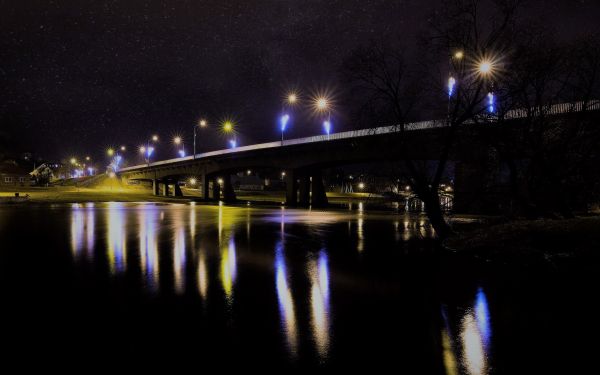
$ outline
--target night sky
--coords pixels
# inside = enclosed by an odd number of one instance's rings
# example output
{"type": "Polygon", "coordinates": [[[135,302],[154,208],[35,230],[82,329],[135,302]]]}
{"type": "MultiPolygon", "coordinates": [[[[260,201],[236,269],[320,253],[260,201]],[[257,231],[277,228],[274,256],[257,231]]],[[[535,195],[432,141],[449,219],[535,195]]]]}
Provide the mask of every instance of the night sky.
{"type": "MultiPolygon", "coordinates": [[[[160,158],[175,156],[170,140],[178,132],[191,143],[192,128],[201,116],[206,116],[213,125],[226,114],[237,119],[240,144],[246,144],[279,139],[275,119],[281,109],[282,97],[289,88],[297,87],[305,96],[317,90],[328,90],[343,98],[344,86],[339,74],[340,63],[349,52],[359,45],[389,33],[412,41],[439,3],[434,0],[377,1],[357,0],[308,1],[213,0],[208,1],[58,1],[0,0],[0,131],[10,138],[12,147],[20,151],[31,151],[43,157],[61,159],[72,155],[101,157],[108,146],[126,144],[131,153],[154,132],[162,137],[160,158]]],[[[581,33],[597,31],[600,17],[600,1],[534,1],[527,13],[554,25],[561,37],[569,38],[581,33]]],[[[298,115],[289,137],[312,135],[322,131],[318,120],[298,115]]],[[[343,102],[338,102],[334,122],[335,132],[356,126],[343,102]]],[[[225,147],[225,141],[214,128],[202,132],[200,140],[203,150],[225,147]]]]}

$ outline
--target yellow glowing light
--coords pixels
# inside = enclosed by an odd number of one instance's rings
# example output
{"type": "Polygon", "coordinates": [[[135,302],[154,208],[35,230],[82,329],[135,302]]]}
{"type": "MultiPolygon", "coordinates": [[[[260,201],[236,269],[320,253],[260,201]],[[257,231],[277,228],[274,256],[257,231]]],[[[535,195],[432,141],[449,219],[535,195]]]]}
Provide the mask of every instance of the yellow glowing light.
{"type": "Polygon", "coordinates": [[[200,127],[206,127],[207,125],[207,121],[204,119],[200,119],[198,124],[199,124],[200,127]]]}
{"type": "Polygon", "coordinates": [[[153,135],[152,138],[152,140],[156,142],[157,140],[158,142],[158,138],[159,139],[157,135],[153,135]]]}
{"type": "Polygon", "coordinates": [[[90,158],[88,155],[85,159],[87,160],[85,161],[89,161],[90,159],[90,158]]]}
{"type": "Polygon", "coordinates": [[[143,154],[146,152],[146,147],[142,146],[139,147],[139,151],[142,155],[143,154]]]}
{"type": "Polygon", "coordinates": [[[71,158],[70,161],[71,164],[74,165],[77,163],[77,162],[76,158],[71,158]]]}
{"type": "Polygon", "coordinates": [[[114,150],[111,148],[110,147],[107,151],[107,155],[109,156],[113,156],[114,154],[114,150]]]}
{"type": "Polygon", "coordinates": [[[229,133],[233,131],[233,126],[234,128],[233,122],[229,120],[226,120],[223,124],[223,130],[224,132],[229,133]]]}
{"type": "Polygon", "coordinates": [[[173,140],[174,144],[178,145],[181,144],[182,140],[183,139],[179,136],[175,136],[173,140]]]}
{"type": "Polygon", "coordinates": [[[458,51],[454,54],[454,58],[459,59],[459,60],[463,58],[464,57],[464,53],[462,51],[458,51]]]}
{"type": "Polygon", "coordinates": [[[297,102],[298,98],[296,94],[294,93],[290,93],[289,95],[288,93],[287,100],[288,104],[295,104],[297,102]]]}
{"type": "Polygon", "coordinates": [[[197,181],[195,178],[191,178],[189,181],[191,185],[196,185],[197,181]]]}
{"type": "Polygon", "coordinates": [[[120,149],[122,151],[126,151],[126,146],[121,146],[120,149]]]}
{"type": "Polygon", "coordinates": [[[361,183],[358,184],[358,188],[360,189],[364,189],[365,188],[365,184],[361,182],[361,183]]]}
{"type": "Polygon", "coordinates": [[[219,185],[223,184],[223,179],[221,178],[220,177],[217,181],[217,182],[219,185]]]}

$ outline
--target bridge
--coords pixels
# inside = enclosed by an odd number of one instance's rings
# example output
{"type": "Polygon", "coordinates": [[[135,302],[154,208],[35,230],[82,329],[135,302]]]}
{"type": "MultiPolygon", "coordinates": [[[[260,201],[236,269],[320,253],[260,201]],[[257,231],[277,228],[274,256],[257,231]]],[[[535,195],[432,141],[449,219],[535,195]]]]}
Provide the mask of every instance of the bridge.
{"type": "MultiPolygon", "coordinates": [[[[448,128],[445,120],[433,120],[406,124],[403,132],[395,125],[264,143],[208,152],[122,168],[118,173],[122,179],[131,180],[152,181],[154,195],[168,195],[172,185],[174,196],[183,195],[177,182],[192,177],[198,179],[202,197],[206,200],[219,200],[222,191],[224,201],[235,201],[235,195],[230,176],[240,171],[265,169],[285,171],[286,193],[286,205],[321,206],[328,204],[322,177],[322,170],[336,166],[370,162],[397,160],[408,155],[415,160],[434,160],[439,154],[448,128]]],[[[547,107],[542,111],[546,115],[562,115],[585,111],[600,111],[600,100],[584,104],[582,102],[559,104],[547,107]]],[[[493,118],[483,123],[469,122],[460,127],[458,137],[472,137],[474,126],[479,131],[487,131],[495,126],[493,118]]],[[[531,116],[532,110],[513,110],[505,113],[503,124],[510,123],[518,125],[519,120],[531,116]]],[[[451,160],[462,162],[475,157],[472,150],[458,149],[451,156],[451,160]]],[[[455,190],[458,194],[461,190],[459,175],[455,181],[455,190]]]]}

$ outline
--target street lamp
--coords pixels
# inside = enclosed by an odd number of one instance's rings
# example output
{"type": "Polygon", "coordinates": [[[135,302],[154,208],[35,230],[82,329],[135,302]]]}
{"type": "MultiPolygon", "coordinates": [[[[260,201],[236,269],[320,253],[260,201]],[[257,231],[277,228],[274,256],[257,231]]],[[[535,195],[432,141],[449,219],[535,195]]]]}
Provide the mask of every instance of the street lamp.
{"type": "Polygon", "coordinates": [[[196,145],[197,129],[198,127],[202,128],[206,128],[208,124],[206,119],[203,119],[203,118],[199,120],[197,125],[194,126],[193,137],[193,157],[195,160],[196,156],[196,145]]]}
{"type": "Polygon", "coordinates": [[[150,140],[147,141],[146,146],[140,146],[139,149],[141,154],[144,155],[148,166],[150,165],[150,157],[154,151],[154,147],[150,146],[150,142],[158,142],[158,138],[159,139],[157,135],[153,135],[150,140]]]}
{"type": "Polygon", "coordinates": [[[283,114],[280,118],[280,122],[281,138],[282,145],[283,145],[284,137],[284,133],[286,129],[287,123],[289,122],[290,118],[291,117],[287,114],[283,114]]]}
{"type": "Polygon", "coordinates": [[[232,134],[234,139],[229,139],[229,143],[232,149],[237,147],[237,142],[235,136],[235,125],[233,121],[231,120],[225,120],[222,124],[222,132],[225,134],[232,134]]]}
{"type": "Polygon", "coordinates": [[[185,155],[185,150],[183,142],[183,139],[179,136],[175,136],[173,140],[173,142],[176,146],[177,148],[180,144],[181,145],[181,149],[178,149],[178,153],[180,157],[184,157],[185,155]]]}

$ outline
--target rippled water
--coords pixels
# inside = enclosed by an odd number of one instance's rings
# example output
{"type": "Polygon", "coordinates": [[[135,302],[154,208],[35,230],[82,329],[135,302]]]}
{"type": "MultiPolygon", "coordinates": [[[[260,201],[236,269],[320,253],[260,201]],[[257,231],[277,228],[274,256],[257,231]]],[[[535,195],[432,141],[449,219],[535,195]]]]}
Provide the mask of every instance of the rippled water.
{"type": "Polygon", "coordinates": [[[169,205],[111,203],[0,208],[1,267],[5,322],[10,324],[4,335],[16,353],[44,353],[67,352],[85,357],[103,354],[127,358],[170,358],[232,368],[243,366],[312,367],[328,368],[353,366],[386,367],[411,373],[487,374],[541,367],[536,362],[557,351],[570,360],[580,353],[557,349],[566,340],[578,339],[565,326],[580,327],[571,317],[587,317],[584,303],[562,316],[562,306],[581,294],[555,286],[565,280],[553,276],[535,281],[526,271],[520,276],[502,274],[476,262],[441,255],[432,238],[434,234],[424,217],[352,210],[323,211],[182,204],[169,205]]]}

